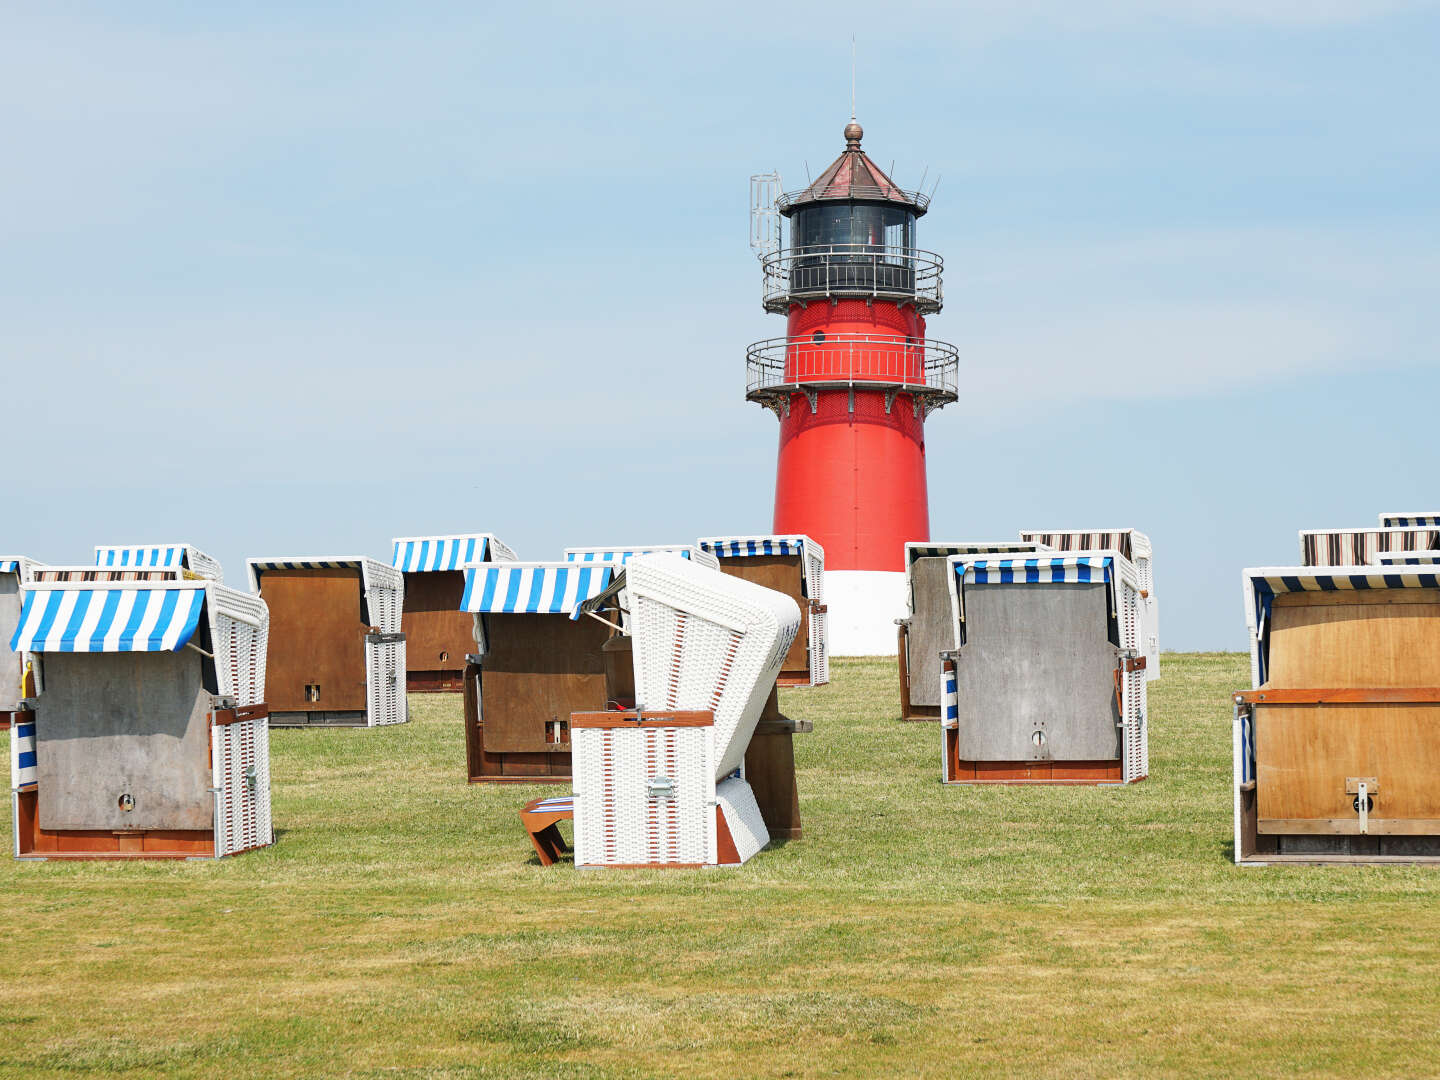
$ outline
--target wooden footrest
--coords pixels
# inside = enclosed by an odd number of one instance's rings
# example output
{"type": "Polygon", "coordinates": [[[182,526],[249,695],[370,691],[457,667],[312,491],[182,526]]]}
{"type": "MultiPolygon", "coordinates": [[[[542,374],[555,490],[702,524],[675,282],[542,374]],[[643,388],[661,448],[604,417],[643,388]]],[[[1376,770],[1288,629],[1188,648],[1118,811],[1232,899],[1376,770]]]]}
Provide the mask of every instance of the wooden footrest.
{"type": "Polygon", "coordinates": [[[572,795],[537,799],[526,805],[520,812],[522,822],[543,866],[553,865],[561,855],[569,851],[558,828],[558,821],[574,818],[574,799],[572,795]]]}

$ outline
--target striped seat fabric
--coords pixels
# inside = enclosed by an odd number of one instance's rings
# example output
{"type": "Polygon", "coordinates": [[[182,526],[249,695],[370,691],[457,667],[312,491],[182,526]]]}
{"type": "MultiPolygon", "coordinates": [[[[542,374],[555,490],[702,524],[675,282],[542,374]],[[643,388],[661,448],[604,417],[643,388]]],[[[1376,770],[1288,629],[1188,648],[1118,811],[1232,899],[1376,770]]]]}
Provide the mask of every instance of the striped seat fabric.
{"type": "Polygon", "coordinates": [[[1300,532],[1301,561],[1304,566],[1358,566],[1376,562],[1379,555],[1386,552],[1419,551],[1440,548],[1440,529],[1425,527],[1393,527],[1389,528],[1350,530],[1305,530],[1300,532]]]}
{"type": "Polygon", "coordinates": [[[33,720],[26,722],[16,723],[11,731],[12,786],[19,790],[29,790],[35,787],[38,777],[36,743],[36,726],[33,720]]]}
{"type": "Polygon", "coordinates": [[[462,610],[474,613],[542,613],[565,614],[577,618],[579,605],[604,590],[611,582],[619,565],[612,563],[579,564],[571,562],[509,562],[466,568],[462,610]]]}

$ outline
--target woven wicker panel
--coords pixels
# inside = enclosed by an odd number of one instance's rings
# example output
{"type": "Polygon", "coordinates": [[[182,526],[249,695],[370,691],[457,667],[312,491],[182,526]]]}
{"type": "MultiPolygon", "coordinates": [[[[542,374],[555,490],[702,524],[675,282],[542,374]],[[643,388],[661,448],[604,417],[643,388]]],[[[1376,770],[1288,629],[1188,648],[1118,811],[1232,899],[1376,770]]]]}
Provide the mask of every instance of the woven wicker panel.
{"type": "Polygon", "coordinates": [[[406,642],[402,639],[398,641],[379,641],[367,636],[365,644],[366,670],[366,708],[368,725],[375,726],[407,722],[408,717],[405,687],[406,642]]]}
{"type": "Polygon", "coordinates": [[[716,796],[719,807],[724,816],[742,864],[768,844],[770,837],[752,789],[743,779],[729,778],[717,785],[716,796]]]}
{"type": "Polygon", "coordinates": [[[740,767],[748,742],[800,625],[800,609],[790,597],[743,580],[697,566],[676,556],[656,555],[633,560],[626,573],[632,608],[637,701],[647,708],[688,708],[715,712],[716,780],[740,767]]]}
{"type": "Polygon", "coordinates": [[[215,840],[217,857],[271,844],[272,840],[268,718],[260,718],[212,728],[214,782],[219,789],[219,818],[216,823],[215,840]],[[254,785],[249,781],[252,768],[254,772],[254,785]]]}
{"type": "Polygon", "coordinates": [[[579,728],[573,732],[575,811],[575,865],[624,865],[704,864],[715,863],[713,751],[713,729],[707,727],[579,728]],[[668,778],[673,793],[659,797],[652,793],[652,781],[668,778]]]}

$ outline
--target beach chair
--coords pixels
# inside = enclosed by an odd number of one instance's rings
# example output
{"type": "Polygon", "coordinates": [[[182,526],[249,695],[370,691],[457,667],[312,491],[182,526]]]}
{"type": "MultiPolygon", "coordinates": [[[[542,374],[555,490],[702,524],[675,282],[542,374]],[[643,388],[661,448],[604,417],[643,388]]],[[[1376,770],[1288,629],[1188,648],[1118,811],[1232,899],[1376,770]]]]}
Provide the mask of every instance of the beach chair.
{"type": "Polygon", "coordinates": [[[379,561],[361,556],[254,557],[246,561],[251,590],[265,600],[271,613],[268,666],[271,726],[375,727],[407,722],[408,716],[405,688],[406,642],[401,627],[404,582],[399,571],[379,561]]]}
{"type": "MultiPolygon", "coordinates": [[[[745,753],[800,624],[800,610],[790,597],[668,553],[635,558],[626,567],[625,589],[631,608],[637,709],[579,713],[570,718],[575,768],[574,822],[576,867],[741,865],[770,841],[753,792],[742,776],[745,753]]],[[[532,802],[521,814],[532,839],[556,822],[555,810],[532,802]]]]}
{"type": "Polygon", "coordinates": [[[1241,864],[1296,862],[1440,862],[1440,563],[1408,561],[1423,556],[1392,552],[1405,565],[1278,567],[1245,569],[1242,579],[1252,661],[1251,690],[1234,693],[1233,754],[1234,790],[1234,860],[1241,864]]]}
{"type": "Polygon", "coordinates": [[[406,537],[393,539],[392,566],[403,574],[403,603],[401,630],[405,637],[408,692],[463,692],[466,658],[473,650],[473,618],[460,607],[464,591],[464,567],[480,563],[516,561],[515,552],[489,533],[406,537]]]}
{"type": "Polygon", "coordinates": [[[175,568],[142,569],[145,580],[114,580],[136,569],[100,567],[66,571],[50,568],[46,580],[29,583],[10,648],[36,657],[35,692],[18,715],[11,742],[13,832],[16,858],[186,858],[227,856],[272,843],[267,710],[264,703],[267,610],[257,598],[175,568]]]}
{"type": "Polygon", "coordinates": [[[1148,775],[1146,660],[1140,644],[1144,613],[1135,566],[1115,549],[1006,555],[951,556],[948,561],[956,649],[942,656],[942,777],[948,783],[1126,784],[1148,775]]]}

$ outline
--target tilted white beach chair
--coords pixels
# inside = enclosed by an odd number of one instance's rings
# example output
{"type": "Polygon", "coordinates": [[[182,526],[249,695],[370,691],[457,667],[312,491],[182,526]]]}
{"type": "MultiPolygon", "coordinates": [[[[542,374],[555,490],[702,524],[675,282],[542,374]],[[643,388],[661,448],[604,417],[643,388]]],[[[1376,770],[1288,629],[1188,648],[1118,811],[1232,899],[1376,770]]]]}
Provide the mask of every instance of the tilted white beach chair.
{"type": "MultiPolygon", "coordinates": [[[[633,637],[637,709],[620,712],[578,713],[571,718],[574,782],[575,862],[577,866],[662,866],[737,865],[767,845],[769,837],[751,789],[741,775],[745,752],[800,623],[800,609],[788,596],[702,566],[674,554],[654,554],[633,559],[625,570],[633,637]]],[[[533,804],[521,813],[548,814],[553,825],[556,804],[533,804]]],[[[540,842],[536,841],[543,863],[554,861],[540,842]]]]}

